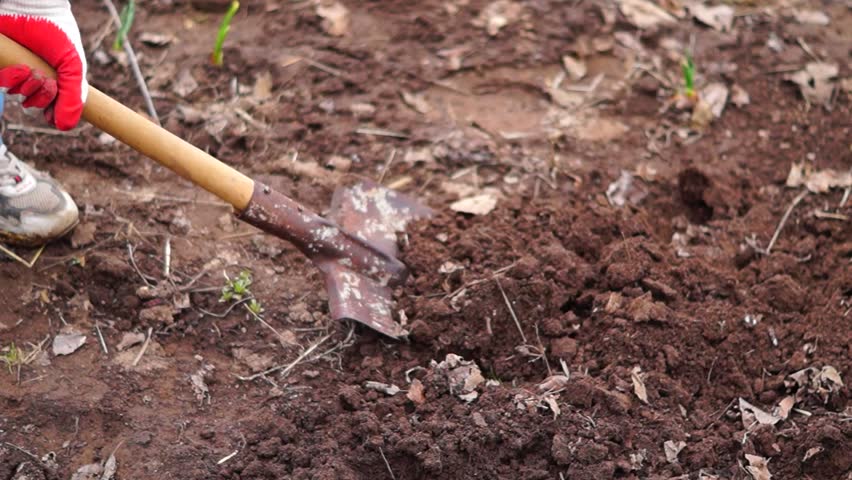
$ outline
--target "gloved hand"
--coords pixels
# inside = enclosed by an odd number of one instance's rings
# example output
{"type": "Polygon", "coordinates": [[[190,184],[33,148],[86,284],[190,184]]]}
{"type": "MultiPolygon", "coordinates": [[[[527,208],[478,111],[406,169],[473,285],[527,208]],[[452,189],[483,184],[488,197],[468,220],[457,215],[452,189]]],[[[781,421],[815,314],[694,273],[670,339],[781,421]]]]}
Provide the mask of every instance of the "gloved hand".
{"type": "Polygon", "coordinates": [[[79,30],[68,0],[0,0],[0,33],[19,43],[41,58],[56,70],[58,78],[54,81],[22,64],[0,69],[0,88],[11,95],[21,95],[25,97],[23,107],[44,109],[47,120],[61,130],[70,130],[78,124],[88,92],[88,84],[86,80],[87,65],[79,30]]]}

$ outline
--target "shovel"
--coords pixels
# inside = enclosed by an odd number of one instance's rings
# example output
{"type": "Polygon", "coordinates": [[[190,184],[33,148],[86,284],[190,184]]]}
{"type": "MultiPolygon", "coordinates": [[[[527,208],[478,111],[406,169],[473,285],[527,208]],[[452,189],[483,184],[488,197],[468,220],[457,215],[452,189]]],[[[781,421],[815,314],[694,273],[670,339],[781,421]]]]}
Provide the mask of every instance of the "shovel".
{"type": "MultiPolygon", "coordinates": [[[[232,205],[238,218],[262,230],[292,243],[322,271],[328,293],[331,316],[338,320],[354,320],[393,338],[405,337],[407,330],[393,319],[392,289],[403,284],[407,274],[406,266],[397,258],[397,233],[404,231],[407,222],[431,215],[430,209],[399,193],[372,182],[362,182],[335,192],[328,218],[323,218],[292,199],[245,175],[179,138],[94,88],[90,86],[82,117],[98,128],[232,205]]],[[[7,37],[0,35],[0,68],[16,64],[25,64],[47,75],[55,76],[54,70],[32,53],[7,37]]]]}

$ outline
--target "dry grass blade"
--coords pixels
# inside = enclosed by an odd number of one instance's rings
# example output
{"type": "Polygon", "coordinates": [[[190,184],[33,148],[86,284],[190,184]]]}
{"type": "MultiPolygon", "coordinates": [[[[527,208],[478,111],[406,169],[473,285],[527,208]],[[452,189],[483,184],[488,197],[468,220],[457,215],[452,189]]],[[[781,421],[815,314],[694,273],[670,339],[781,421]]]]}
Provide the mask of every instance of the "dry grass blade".
{"type": "Polygon", "coordinates": [[[292,362],[288,364],[276,366],[248,377],[237,376],[238,379],[245,381],[249,381],[266,376],[266,375],[280,371],[282,375],[286,375],[296,366],[303,361],[309,356],[321,345],[331,337],[331,335],[327,335],[312,345],[301,354],[292,362]]]}
{"type": "Polygon", "coordinates": [[[497,284],[498,288],[511,315],[521,336],[523,344],[526,345],[527,341],[519,320],[502,286],[497,278],[494,278],[495,283],[497,284]]]}

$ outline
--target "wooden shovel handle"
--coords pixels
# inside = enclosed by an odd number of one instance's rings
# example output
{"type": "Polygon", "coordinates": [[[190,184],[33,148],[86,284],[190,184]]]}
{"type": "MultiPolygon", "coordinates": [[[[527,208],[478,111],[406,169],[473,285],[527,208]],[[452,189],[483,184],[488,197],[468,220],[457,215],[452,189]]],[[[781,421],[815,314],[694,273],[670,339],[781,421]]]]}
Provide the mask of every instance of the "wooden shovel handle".
{"type": "MultiPolygon", "coordinates": [[[[247,207],[254,191],[254,181],[250,178],[164,129],[91,86],[83,113],[83,118],[98,128],[139,152],[165,166],[179,175],[212,193],[242,212],[247,207]]],[[[40,58],[9,38],[0,34],[0,68],[18,64],[24,64],[44,74],[55,78],[55,71],[40,58]]]]}

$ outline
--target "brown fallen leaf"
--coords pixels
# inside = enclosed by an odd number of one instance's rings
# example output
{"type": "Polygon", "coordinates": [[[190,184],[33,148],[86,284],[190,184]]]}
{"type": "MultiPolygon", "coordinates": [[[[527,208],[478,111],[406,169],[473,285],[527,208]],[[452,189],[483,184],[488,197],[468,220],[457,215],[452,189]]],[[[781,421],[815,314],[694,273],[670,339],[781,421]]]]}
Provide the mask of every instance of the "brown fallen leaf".
{"type": "Polygon", "coordinates": [[[73,248],[78,248],[87,246],[93,244],[95,240],[95,235],[97,228],[97,223],[87,222],[81,224],[76,227],[71,237],[71,244],[73,248]]]}
{"type": "Polygon", "coordinates": [[[562,375],[552,375],[544,380],[543,382],[538,385],[538,389],[544,391],[551,391],[558,390],[564,388],[568,384],[569,380],[568,376],[562,375]]]}
{"type": "Polygon", "coordinates": [[[409,387],[406,397],[414,403],[418,405],[424,404],[426,400],[425,396],[424,387],[421,381],[417,379],[413,379],[409,387]]]}
{"type": "Polygon", "coordinates": [[[803,162],[801,163],[792,163],[786,182],[786,186],[794,188],[804,186],[810,191],[814,193],[825,193],[834,188],[847,188],[852,186],[852,170],[845,172],[840,172],[832,169],[818,170],[814,170],[811,164],[803,162]]]}
{"type": "Polygon", "coordinates": [[[426,101],[422,94],[415,94],[404,90],[400,92],[403,100],[406,104],[417,112],[424,115],[429,113],[432,109],[431,105],[426,101]]]}
{"type": "Polygon", "coordinates": [[[619,9],[628,21],[635,26],[641,29],[648,29],[661,24],[676,23],[676,18],[666,11],[655,4],[647,0],[618,0],[619,9]]]}
{"type": "Polygon", "coordinates": [[[116,348],[119,351],[123,351],[129,348],[144,342],[146,337],[144,333],[129,332],[125,332],[122,337],[116,348]]]}
{"type": "Polygon", "coordinates": [[[666,458],[669,463],[677,463],[679,453],[687,446],[686,442],[682,441],[676,441],[669,440],[664,443],[664,451],[666,458]]]}
{"type": "Polygon", "coordinates": [[[769,413],[751,404],[742,398],[739,398],[739,407],[744,427],[748,429],[753,427],[755,423],[763,425],[773,425],[781,421],[781,417],[769,413]]]}
{"type": "Polygon", "coordinates": [[[689,6],[689,10],[696,20],[718,31],[725,32],[730,31],[733,25],[735,13],[733,8],[728,5],[723,5],[707,6],[697,2],[689,6]]]}
{"type": "Polygon", "coordinates": [[[563,67],[573,81],[579,80],[586,76],[587,72],[587,66],[583,61],[569,55],[562,56],[563,67]]]}
{"type": "Polygon", "coordinates": [[[321,1],[316,8],[316,14],[323,19],[322,23],[322,27],[326,33],[332,36],[339,37],[345,36],[349,32],[350,22],[350,12],[344,5],[338,2],[321,1]]]}
{"type": "Polygon", "coordinates": [[[766,458],[750,454],[746,454],[745,456],[750,465],[745,468],[751,476],[753,480],[771,480],[772,476],[768,468],[768,461],[766,458]]]}
{"type": "Polygon", "coordinates": [[[498,0],[487,5],[473,22],[474,26],[486,29],[487,33],[491,36],[496,36],[502,28],[518,20],[523,9],[522,5],[513,1],[507,0],[498,0]]]}
{"type": "Polygon", "coordinates": [[[736,106],[741,108],[749,104],[750,104],[750,97],[747,91],[739,85],[735,84],[731,88],[731,95],[730,99],[732,104],[736,106]]]}
{"type": "Polygon", "coordinates": [[[816,446],[818,447],[813,447],[807,450],[802,460],[802,462],[806,462],[811,458],[825,450],[824,449],[824,448],[820,446],[816,446]]]}
{"type": "Polygon", "coordinates": [[[817,10],[809,10],[803,9],[803,10],[794,10],[794,19],[801,24],[805,24],[825,26],[830,23],[830,17],[825,12],[817,10]]]}
{"type": "Polygon", "coordinates": [[[785,79],[797,84],[804,99],[809,103],[827,106],[830,102],[832,98],[835,86],[834,79],[838,76],[839,70],[837,63],[815,62],[810,62],[801,70],[786,76],[785,79]]]}
{"type": "Polygon", "coordinates": [[[70,355],[75,352],[85,344],[87,336],[69,329],[66,333],[57,334],[54,338],[52,348],[54,356],[70,355]]]}
{"type": "Polygon", "coordinates": [[[631,374],[631,379],[633,384],[634,390],[635,395],[643,402],[647,405],[649,403],[648,399],[647,390],[644,381],[640,366],[637,366],[632,369],[631,374]]]}
{"type": "Polygon", "coordinates": [[[370,381],[366,381],[364,387],[370,390],[378,391],[384,393],[389,396],[394,396],[402,390],[397,386],[392,384],[388,384],[380,382],[370,381]]]}
{"type": "Polygon", "coordinates": [[[478,195],[462,199],[451,204],[450,209],[457,212],[478,215],[485,215],[491,212],[497,205],[497,198],[495,195],[488,193],[478,195]]]}
{"type": "Polygon", "coordinates": [[[789,395],[781,400],[775,410],[774,415],[782,419],[787,419],[792,409],[795,405],[796,401],[795,396],[789,395]]]}

